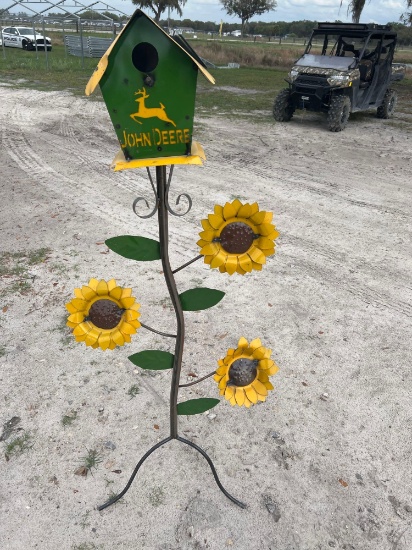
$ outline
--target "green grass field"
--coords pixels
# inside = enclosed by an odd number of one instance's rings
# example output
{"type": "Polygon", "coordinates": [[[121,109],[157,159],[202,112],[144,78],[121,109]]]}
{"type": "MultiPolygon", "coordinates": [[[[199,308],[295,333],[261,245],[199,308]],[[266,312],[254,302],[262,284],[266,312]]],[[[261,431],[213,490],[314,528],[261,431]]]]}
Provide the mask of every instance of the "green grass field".
{"type": "MultiPolygon", "coordinates": [[[[230,62],[240,63],[241,69],[210,69],[216,80],[216,87],[210,84],[200,76],[198,80],[197,113],[204,115],[247,116],[260,115],[271,111],[274,98],[280,89],[286,85],[284,80],[290,67],[302,50],[302,46],[281,45],[270,43],[262,43],[222,42],[206,40],[199,40],[193,45],[201,56],[218,66],[226,66],[230,62]]],[[[86,84],[98,63],[98,59],[85,58],[83,62],[80,58],[71,56],[66,52],[61,40],[53,36],[53,50],[46,55],[44,51],[30,52],[12,48],[0,49],[0,70],[3,80],[12,86],[45,90],[68,90],[77,95],[83,95],[86,84]]],[[[408,77],[396,85],[400,97],[399,108],[407,112],[411,111],[410,98],[412,94],[411,70],[408,77]]],[[[93,95],[94,100],[102,100],[100,90],[98,88],[93,95]]],[[[399,61],[406,56],[403,54],[395,60],[399,61]]]]}

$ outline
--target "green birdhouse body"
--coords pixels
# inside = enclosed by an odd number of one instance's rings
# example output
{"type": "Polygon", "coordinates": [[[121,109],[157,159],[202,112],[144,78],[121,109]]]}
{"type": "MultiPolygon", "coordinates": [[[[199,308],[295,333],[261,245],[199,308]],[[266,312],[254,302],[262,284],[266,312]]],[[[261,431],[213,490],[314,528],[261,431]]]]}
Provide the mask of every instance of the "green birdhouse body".
{"type": "Polygon", "coordinates": [[[87,93],[99,82],[102,94],[126,161],[151,158],[190,155],[191,151],[197,76],[199,68],[212,83],[213,79],[206,70],[201,60],[182,37],[170,37],[151,19],[138,9],[121,33],[103,57],[89,83],[87,93]]]}

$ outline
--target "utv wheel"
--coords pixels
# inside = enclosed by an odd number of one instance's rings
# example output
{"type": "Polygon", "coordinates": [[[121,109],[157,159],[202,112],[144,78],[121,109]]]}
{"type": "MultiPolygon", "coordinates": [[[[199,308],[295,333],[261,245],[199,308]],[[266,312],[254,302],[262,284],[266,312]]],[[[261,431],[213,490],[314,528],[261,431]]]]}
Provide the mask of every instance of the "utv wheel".
{"type": "Polygon", "coordinates": [[[338,132],[343,130],[347,125],[350,113],[351,103],[349,97],[342,95],[337,95],[332,97],[328,113],[328,126],[330,131],[334,132],[338,132]]]}
{"type": "Polygon", "coordinates": [[[295,110],[291,101],[289,89],[282,89],[274,101],[273,110],[273,115],[276,121],[283,122],[291,120],[292,117],[295,110]]]}
{"type": "Polygon", "coordinates": [[[23,40],[22,43],[22,49],[27,50],[28,48],[28,44],[26,40],[23,40]]]}
{"type": "Polygon", "coordinates": [[[377,117],[383,119],[387,119],[392,117],[394,113],[396,106],[398,97],[396,91],[389,88],[386,92],[381,105],[377,110],[377,117]]]}

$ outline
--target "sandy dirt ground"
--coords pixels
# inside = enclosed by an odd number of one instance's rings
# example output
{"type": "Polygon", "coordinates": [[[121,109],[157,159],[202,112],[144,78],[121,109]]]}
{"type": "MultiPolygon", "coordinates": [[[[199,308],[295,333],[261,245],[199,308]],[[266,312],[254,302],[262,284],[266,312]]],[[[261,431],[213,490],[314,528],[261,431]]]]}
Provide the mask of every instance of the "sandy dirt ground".
{"type": "MultiPolygon", "coordinates": [[[[298,114],[289,124],[275,124],[267,113],[254,120],[198,116],[194,138],[203,143],[208,159],[204,167],[175,167],[170,200],[185,192],[192,196],[193,208],[184,218],[170,217],[170,254],[175,268],[199,254],[196,243],[201,221],[215,206],[238,197],[273,212],[280,235],[276,252],[262,271],[244,277],[221,275],[199,261],[176,275],[179,292],[201,285],[226,291],[226,297],[214,309],[186,314],[186,338],[182,382],[209,373],[240,336],[261,338],[280,367],[266,403],[248,409],[233,408],[224,400],[208,414],[179,418],[179,433],[204,448],[213,460],[224,487],[249,506],[242,511],[219,491],[206,461],[192,449],[175,441],[159,449],[146,461],[128,493],[119,503],[101,512],[95,508],[124,487],[139,459],[152,445],[169,435],[168,403],[171,372],[147,373],[129,363],[127,355],[145,349],[171,350],[171,341],[141,328],[131,344],[107,353],[75,343],[66,325],[64,304],[73,297],[73,289],[93,278],[115,278],[121,285],[131,287],[141,307],[141,321],[161,331],[174,332],[175,322],[159,262],[134,263],[107,250],[104,239],[127,233],[157,238],[157,219],[140,220],[132,211],[132,200],[141,195],[154,204],[145,169],[113,174],[108,167],[119,149],[104,104],[66,93],[30,91],[0,85],[1,165],[1,240],[2,266],[0,316],[0,501],[1,549],[8,550],[141,550],[237,549],[242,550],[411,550],[412,541],[411,423],[412,419],[411,330],[412,305],[411,258],[412,155],[412,118],[399,112],[392,121],[377,120],[373,113],[352,116],[348,128],[340,134],[329,133],[322,116],[298,114]],[[49,248],[45,261],[20,266],[21,274],[5,261],[8,252],[30,254],[41,248],[49,248]],[[86,456],[94,450],[98,460],[87,476],[78,475],[86,456]]],[[[215,381],[209,380],[180,392],[180,399],[218,396],[215,381]]]]}

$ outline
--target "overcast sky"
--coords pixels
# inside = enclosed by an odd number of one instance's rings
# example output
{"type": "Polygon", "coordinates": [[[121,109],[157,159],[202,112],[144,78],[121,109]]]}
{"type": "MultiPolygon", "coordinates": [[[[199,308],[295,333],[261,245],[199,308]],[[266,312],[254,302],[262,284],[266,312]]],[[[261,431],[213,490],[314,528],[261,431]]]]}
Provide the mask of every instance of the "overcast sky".
{"type": "MultiPolygon", "coordinates": [[[[340,0],[278,0],[278,6],[276,10],[254,17],[252,21],[289,21],[300,20],[333,21],[337,19],[345,22],[351,20],[347,14],[348,0],[344,0],[342,7],[340,7],[340,0]]],[[[406,0],[366,0],[366,4],[361,17],[361,22],[369,22],[384,23],[398,21],[401,15],[406,9],[406,0]]],[[[211,21],[218,23],[222,20],[226,22],[240,22],[238,18],[228,16],[222,8],[219,0],[187,0],[186,4],[183,9],[183,18],[187,18],[192,20],[211,21]]],[[[135,7],[130,0],[108,0],[109,12],[110,6],[128,14],[133,13],[135,7]]],[[[32,0],[27,5],[33,9],[44,10],[45,4],[37,4],[32,0]]],[[[12,0],[0,0],[0,8],[6,8],[15,2],[12,0]]],[[[76,11],[69,8],[74,2],[70,0],[66,0],[64,4],[69,11],[76,11]]],[[[88,5],[92,4],[96,0],[79,0],[81,4],[88,5]]],[[[100,2],[93,7],[99,9],[105,7],[106,3],[100,2]]],[[[171,12],[171,17],[179,19],[177,12],[171,12]]],[[[18,11],[22,8],[14,7],[11,12],[18,11]]],[[[148,9],[147,15],[154,16],[148,9]]],[[[58,12],[54,7],[51,11],[58,12]]],[[[52,0],[54,4],[57,0],[52,0]]]]}

